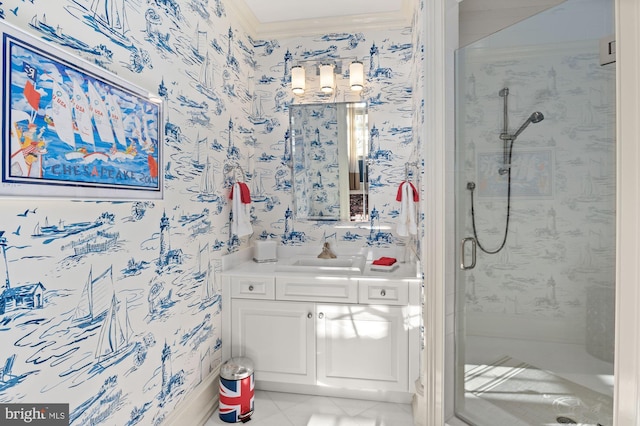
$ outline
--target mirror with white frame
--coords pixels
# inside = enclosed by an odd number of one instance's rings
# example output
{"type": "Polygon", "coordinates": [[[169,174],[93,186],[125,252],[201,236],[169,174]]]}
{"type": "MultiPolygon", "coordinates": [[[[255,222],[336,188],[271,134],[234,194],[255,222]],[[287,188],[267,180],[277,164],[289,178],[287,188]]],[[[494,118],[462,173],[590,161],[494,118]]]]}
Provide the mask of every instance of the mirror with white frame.
{"type": "Polygon", "coordinates": [[[366,102],[342,102],[335,103],[301,104],[290,106],[291,150],[292,160],[292,183],[295,218],[309,220],[368,221],[367,197],[368,183],[367,163],[369,134],[366,102]]]}

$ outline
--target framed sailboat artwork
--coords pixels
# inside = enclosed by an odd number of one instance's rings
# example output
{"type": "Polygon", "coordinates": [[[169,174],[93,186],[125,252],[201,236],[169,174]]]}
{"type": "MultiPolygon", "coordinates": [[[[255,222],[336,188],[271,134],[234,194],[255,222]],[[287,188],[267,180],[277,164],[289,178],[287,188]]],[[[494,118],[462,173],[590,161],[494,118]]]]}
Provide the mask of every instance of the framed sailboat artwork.
{"type": "Polygon", "coordinates": [[[2,103],[2,153],[0,197],[34,197],[84,199],[162,199],[163,193],[162,169],[164,170],[162,154],[163,130],[163,105],[160,98],[80,58],[75,57],[0,20],[3,66],[0,93],[2,103]]]}

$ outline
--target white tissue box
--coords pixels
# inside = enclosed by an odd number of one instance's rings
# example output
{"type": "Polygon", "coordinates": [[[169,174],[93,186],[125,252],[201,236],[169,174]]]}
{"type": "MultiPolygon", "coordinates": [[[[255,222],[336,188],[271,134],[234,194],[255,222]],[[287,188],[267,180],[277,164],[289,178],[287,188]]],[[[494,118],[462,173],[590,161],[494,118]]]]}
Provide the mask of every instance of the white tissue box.
{"type": "Polygon", "coordinates": [[[261,263],[264,262],[273,262],[277,261],[277,245],[276,241],[260,240],[255,242],[253,261],[261,263]]]}

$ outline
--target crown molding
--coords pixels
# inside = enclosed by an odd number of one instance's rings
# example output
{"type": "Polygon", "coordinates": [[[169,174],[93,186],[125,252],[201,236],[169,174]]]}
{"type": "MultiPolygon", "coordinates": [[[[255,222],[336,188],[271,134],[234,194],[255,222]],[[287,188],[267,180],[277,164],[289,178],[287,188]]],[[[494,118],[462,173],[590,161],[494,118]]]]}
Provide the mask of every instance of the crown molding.
{"type": "Polygon", "coordinates": [[[375,13],[367,13],[345,16],[266,23],[260,23],[243,0],[236,0],[225,4],[248,35],[255,39],[285,38],[306,36],[321,35],[334,32],[361,32],[365,30],[396,29],[411,26],[413,15],[412,3],[416,0],[403,0],[400,10],[395,12],[375,13]]]}

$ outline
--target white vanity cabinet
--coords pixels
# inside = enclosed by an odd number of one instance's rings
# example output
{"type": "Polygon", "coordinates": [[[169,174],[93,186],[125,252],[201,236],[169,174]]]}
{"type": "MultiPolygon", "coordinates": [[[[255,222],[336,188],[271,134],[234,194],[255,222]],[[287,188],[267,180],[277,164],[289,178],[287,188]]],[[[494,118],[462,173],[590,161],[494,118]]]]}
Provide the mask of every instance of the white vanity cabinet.
{"type": "Polygon", "coordinates": [[[247,356],[254,362],[256,380],[306,384],[316,384],[315,363],[315,319],[313,303],[288,302],[241,299],[232,299],[231,356],[247,356]]]}
{"type": "Polygon", "coordinates": [[[408,334],[405,328],[403,308],[379,305],[334,305],[318,304],[316,308],[317,328],[316,332],[317,358],[316,368],[318,383],[341,388],[404,391],[408,391],[408,334]]]}
{"type": "Polygon", "coordinates": [[[254,361],[256,385],[258,389],[375,399],[408,403],[414,390],[414,381],[418,378],[419,338],[419,284],[416,279],[394,279],[367,276],[317,277],[289,274],[241,274],[239,269],[231,272],[223,272],[223,358],[247,356],[254,361]]]}

